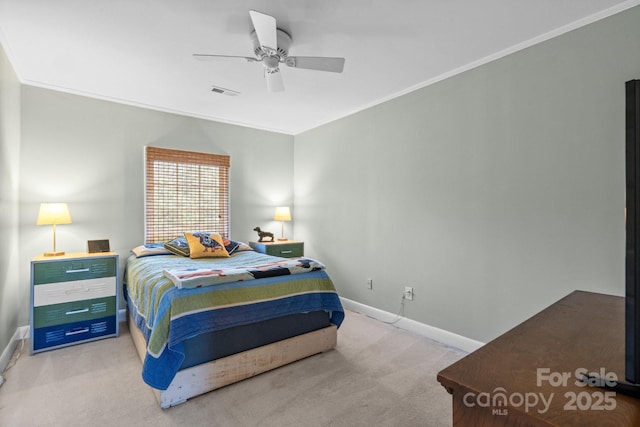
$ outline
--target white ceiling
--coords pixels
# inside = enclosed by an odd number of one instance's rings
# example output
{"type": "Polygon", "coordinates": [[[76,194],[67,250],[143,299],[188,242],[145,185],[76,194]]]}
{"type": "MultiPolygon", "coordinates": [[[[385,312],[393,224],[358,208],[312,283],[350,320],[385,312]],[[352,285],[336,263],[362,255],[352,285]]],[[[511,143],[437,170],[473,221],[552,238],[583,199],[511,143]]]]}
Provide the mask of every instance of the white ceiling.
{"type": "Polygon", "coordinates": [[[494,59],[639,4],[640,0],[341,0],[304,1],[294,0],[0,0],[0,41],[22,83],[139,106],[294,135],[377,104],[494,59]],[[293,41],[289,54],[295,56],[334,56],[346,58],[344,72],[340,74],[281,67],[285,88],[281,93],[267,93],[261,64],[238,61],[196,61],[191,53],[252,56],[250,8],[274,16],[279,27],[291,34],[293,41]],[[240,96],[232,97],[210,92],[213,85],[238,91],[240,96]]]}

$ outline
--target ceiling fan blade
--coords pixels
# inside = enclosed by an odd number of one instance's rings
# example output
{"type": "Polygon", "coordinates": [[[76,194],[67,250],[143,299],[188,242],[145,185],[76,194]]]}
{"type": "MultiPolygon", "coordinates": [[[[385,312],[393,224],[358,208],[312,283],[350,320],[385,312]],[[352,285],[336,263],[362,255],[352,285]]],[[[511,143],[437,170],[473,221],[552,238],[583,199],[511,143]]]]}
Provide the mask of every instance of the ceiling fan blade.
{"type": "Polygon", "coordinates": [[[260,45],[265,48],[274,52],[277,51],[278,45],[277,47],[276,19],[272,16],[261,13],[254,10],[250,10],[250,16],[260,45]]]}
{"type": "Polygon", "coordinates": [[[307,57],[297,56],[295,57],[291,56],[286,58],[285,64],[290,67],[307,69],[339,73],[343,72],[345,60],[344,58],[330,57],[307,57]]]}
{"type": "Polygon", "coordinates": [[[267,87],[269,92],[280,92],[284,91],[284,85],[282,76],[278,68],[271,70],[266,70],[265,76],[267,83],[267,87]]]}
{"type": "Polygon", "coordinates": [[[221,55],[209,54],[192,54],[195,59],[202,60],[209,60],[232,59],[243,59],[249,62],[258,62],[260,61],[256,58],[253,57],[237,56],[221,55]]]}

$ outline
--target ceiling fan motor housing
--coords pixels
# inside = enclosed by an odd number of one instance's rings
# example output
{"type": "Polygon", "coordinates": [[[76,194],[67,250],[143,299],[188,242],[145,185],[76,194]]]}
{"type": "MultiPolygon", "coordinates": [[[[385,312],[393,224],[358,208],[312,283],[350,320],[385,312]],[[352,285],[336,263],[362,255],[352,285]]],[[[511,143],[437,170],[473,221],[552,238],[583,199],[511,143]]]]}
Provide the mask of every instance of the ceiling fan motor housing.
{"type": "Polygon", "coordinates": [[[271,52],[261,46],[258,40],[257,35],[255,30],[251,32],[251,37],[254,47],[254,52],[257,57],[261,59],[268,57],[276,57],[279,62],[284,62],[288,55],[289,48],[291,44],[292,40],[291,36],[284,31],[278,28],[276,31],[277,35],[277,48],[275,52],[271,52]]]}

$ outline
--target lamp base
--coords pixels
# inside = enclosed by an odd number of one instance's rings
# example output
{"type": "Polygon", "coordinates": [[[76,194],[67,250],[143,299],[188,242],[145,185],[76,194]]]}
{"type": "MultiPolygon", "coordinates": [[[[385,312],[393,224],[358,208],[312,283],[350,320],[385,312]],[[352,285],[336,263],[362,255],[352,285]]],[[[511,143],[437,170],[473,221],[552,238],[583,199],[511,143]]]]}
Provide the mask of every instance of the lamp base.
{"type": "Polygon", "coordinates": [[[276,240],[281,241],[288,241],[288,239],[286,238],[279,238],[276,240]]]}
{"type": "Polygon", "coordinates": [[[50,256],[60,256],[65,254],[65,252],[64,251],[60,251],[58,252],[45,252],[43,255],[47,257],[50,256]]]}

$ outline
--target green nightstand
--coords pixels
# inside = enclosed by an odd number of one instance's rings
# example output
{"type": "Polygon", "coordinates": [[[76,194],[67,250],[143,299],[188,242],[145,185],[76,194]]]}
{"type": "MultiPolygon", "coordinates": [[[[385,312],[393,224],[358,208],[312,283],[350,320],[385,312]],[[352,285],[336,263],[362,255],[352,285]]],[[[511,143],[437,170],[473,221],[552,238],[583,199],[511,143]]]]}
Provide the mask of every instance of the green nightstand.
{"type": "Polygon", "coordinates": [[[263,242],[250,242],[250,246],[257,252],[264,253],[269,255],[287,258],[300,257],[304,256],[304,242],[291,240],[285,241],[263,242]]]}

